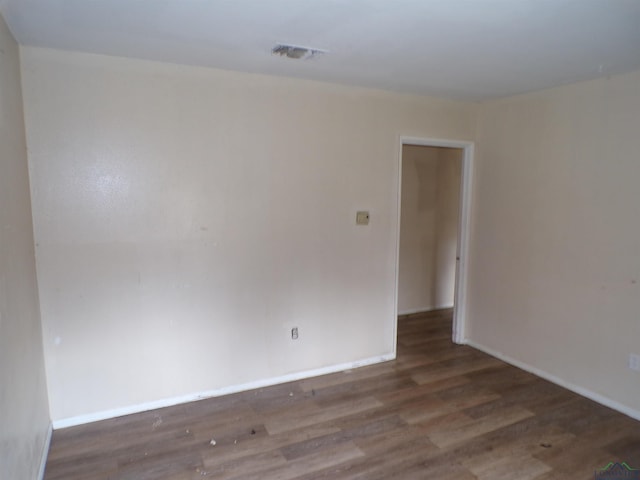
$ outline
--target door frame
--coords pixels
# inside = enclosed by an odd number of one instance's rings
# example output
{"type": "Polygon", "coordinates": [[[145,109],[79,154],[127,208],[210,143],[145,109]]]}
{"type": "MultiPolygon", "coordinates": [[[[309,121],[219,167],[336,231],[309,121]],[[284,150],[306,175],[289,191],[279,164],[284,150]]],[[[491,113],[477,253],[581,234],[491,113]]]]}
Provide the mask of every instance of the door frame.
{"type": "Polygon", "coordinates": [[[466,322],[467,308],[468,264],[471,220],[472,184],[474,156],[474,142],[467,141],[401,136],[399,137],[398,169],[396,247],[395,312],[395,348],[397,348],[397,329],[399,273],[400,236],[402,180],[402,154],[404,145],[439,147],[463,149],[463,153],[460,192],[460,199],[458,223],[458,237],[457,248],[452,339],[456,344],[465,344],[467,340],[465,328],[466,322]]]}

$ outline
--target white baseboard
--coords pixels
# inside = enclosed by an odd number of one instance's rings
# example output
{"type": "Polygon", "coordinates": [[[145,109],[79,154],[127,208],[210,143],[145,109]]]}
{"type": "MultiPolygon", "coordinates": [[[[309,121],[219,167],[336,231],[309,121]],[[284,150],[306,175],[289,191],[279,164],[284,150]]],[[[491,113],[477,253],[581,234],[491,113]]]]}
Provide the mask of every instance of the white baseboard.
{"type": "Polygon", "coordinates": [[[468,340],[466,344],[514,366],[551,382],[589,399],[626,415],[636,420],[640,420],[640,411],[631,408],[614,400],[592,391],[586,388],[568,382],[559,377],[520,361],[512,358],[509,356],[478,343],[468,340]]]}
{"type": "Polygon", "coordinates": [[[438,310],[454,308],[454,304],[448,304],[446,305],[436,306],[432,306],[415,309],[411,309],[398,312],[398,316],[407,315],[430,312],[438,310]]]}
{"type": "Polygon", "coordinates": [[[51,443],[52,436],[53,430],[53,426],[51,422],[50,422],[46,433],[45,442],[43,446],[43,450],[41,456],[41,460],[38,473],[38,480],[43,480],[44,478],[46,464],[51,443]]]}
{"type": "Polygon", "coordinates": [[[61,419],[53,420],[53,429],[60,429],[112,418],[176,405],[189,402],[256,389],[303,379],[347,370],[392,360],[396,357],[395,353],[383,355],[317,369],[309,370],[267,379],[196,393],[149,402],[98,412],[61,419]]]}

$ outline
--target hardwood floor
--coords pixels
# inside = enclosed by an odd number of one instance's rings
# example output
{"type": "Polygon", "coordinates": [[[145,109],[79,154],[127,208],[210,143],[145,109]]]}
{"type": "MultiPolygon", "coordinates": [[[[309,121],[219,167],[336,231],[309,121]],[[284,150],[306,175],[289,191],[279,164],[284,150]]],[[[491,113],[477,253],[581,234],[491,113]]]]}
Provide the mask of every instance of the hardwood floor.
{"type": "Polygon", "coordinates": [[[354,370],[55,431],[46,468],[45,480],[151,479],[156,480],[231,479],[456,479],[516,479],[521,480],[594,479],[594,471],[612,462],[623,461],[640,468],[640,423],[466,346],[451,344],[451,310],[401,317],[399,321],[398,358],[394,361],[354,370]]]}

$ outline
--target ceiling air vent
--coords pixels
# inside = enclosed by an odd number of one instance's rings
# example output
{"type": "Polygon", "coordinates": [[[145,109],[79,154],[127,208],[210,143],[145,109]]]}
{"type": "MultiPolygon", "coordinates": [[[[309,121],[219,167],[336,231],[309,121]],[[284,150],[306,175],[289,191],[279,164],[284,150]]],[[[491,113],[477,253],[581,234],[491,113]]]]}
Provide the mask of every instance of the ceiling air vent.
{"type": "Polygon", "coordinates": [[[293,59],[303,59],[305,60],[313,58],[328,52],[326,50],[314,48],[291,45],[281,44],[276,44],[272,49],[272,54],[281,56],[293,59]]]}

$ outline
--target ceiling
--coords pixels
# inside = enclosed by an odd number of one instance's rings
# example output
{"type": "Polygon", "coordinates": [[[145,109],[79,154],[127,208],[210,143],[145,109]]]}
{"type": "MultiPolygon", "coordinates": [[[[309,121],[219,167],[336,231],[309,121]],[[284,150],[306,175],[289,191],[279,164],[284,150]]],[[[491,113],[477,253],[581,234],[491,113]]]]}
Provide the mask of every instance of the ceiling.
{"type": "Polygon", "coordinates": [[[607,75],[640,69],[640,0],[0,0],[0,9],[17,41],[25,45],[89,52],[318,80],[404,92],[467,100],[480,100],[510,95],[607,75]],[[270,54],[276,42],[324,49],[330,52],[307,60],[295,60],[270,54]]]}

